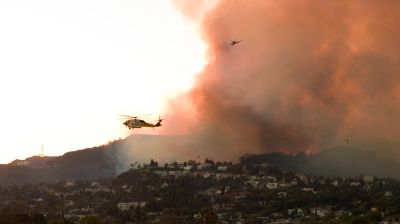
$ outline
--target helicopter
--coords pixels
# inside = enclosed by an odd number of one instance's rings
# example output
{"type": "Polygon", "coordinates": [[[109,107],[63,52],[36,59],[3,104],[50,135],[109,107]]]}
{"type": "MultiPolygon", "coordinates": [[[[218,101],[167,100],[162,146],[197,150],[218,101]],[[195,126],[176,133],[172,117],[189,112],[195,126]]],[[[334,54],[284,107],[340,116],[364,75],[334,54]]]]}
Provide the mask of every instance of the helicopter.
{"type": "Polygon", "coordinates": [[[124,125],[129,128],[129,130],[137,128],[147,127],[151,127],[153,128],[162,126],[161,122],[164,120],[159,116],[158,122],[155,124],[149,123],[143,120],[138,118],[140,117],[136,116],[120,115],[120,116],[124,117],[122,118],[127,120],[123,122],[124,125]]]}
{"type": "Polygon", "coordinates": [[[230,45],[232,46],[237,44],[241,42],[241,40],[235,40],[229,39],[230,41],[230,45]]]}

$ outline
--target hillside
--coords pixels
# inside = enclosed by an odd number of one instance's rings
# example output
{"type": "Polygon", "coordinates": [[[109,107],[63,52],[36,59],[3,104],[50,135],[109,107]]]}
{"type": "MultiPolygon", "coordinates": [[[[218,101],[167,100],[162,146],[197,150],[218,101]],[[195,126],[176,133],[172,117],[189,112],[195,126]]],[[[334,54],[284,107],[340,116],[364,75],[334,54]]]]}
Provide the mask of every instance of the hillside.
{"type": "Polygon", "coordinates": [[[9,164],[0,166],[0,186],[19,184],[28,184],[43,182],[49,183],[58,181],[71,179],[80,180],[88,180],[106,177],[111,177],[115,176],[115,169],[117,162],[113,155],[116,150],[109,146],[100,146],[97,147],[70,152],[58,157],[31,157],[24,160],[14,161],[9,164]]]}
{"type": "MultiPolygon", "coordinates": [[[[162,164],[167,161],[179,161],[193,159],[193,155],[198,155],[183,136],[132,135],[126,138],[114,141],[100,146],[69,152],[57,157],[31,157],[24,160],[17,160],[5,165],[0,165],[0,186],[19,184],[30,184],[43,182],[50,183],[65,180],[90,180],[113,177],[127,170],[131,164],[137,161],[140,163],[147,162],[152,158],[158,161],[162,164]]],[[[396,171],[400,169],[400,162],[391,158],[383,157],[379,154],[356,147],[352,148],[337,147],[325,150],[313,155],[306,155],[302,153],[292,155],[281,153],[269,153],[254,155],[246,155],[241,157],[241,161],[251,163],[262,161],[283,169],[314,175],[322,175],[332,177],[353,177],[359,175],[371,175],[400,178],[400,174],[396,171]]]]}
{"type": "MultiPolygon", "coordinates": [[[[69,152],[57,157],[41,157],[35,156],[22,160],[16,160],[8,164],[0,165],[0,186],[4,186],[18,184],[30,184],[43,182],[47,183],[51,183],[63,180],[91,180],[103,178],[113,177],[129,168],[129,165],[135,161],[143,162],[148,161],[150,156],[156,154],[161,154],[159,150],[163,149],[168,150],[172,148],[184,148],[181,144],[182,137],[178,136],[133,135],[123,139],[116,140],[107,144],[95,147],[69,152]]],[[[155,159],[170,159],[175,158],[179,153],[173,155],[169,153],[164,153],[165,157],[155,159]]]]}
{"type": "Polygon", "coordinates": [[[320,175],[330,177],[352,177],[362,175],[372,175],[382,177],[400,178],[400,174],[397,172],[400,168],[400,162],[397,160],[379,156],[379,154],[365,150],[339,148],[324,150],[318,153],[311,155],[306,155],[303,153],[299,153],[295,155],[290,155],[282,153],[272,153],[253,155],[246,155],[241,157],[241,161],[247,163],[264,162],[282,169],[298,172],[301,172],[310,175],[320,175]]]}

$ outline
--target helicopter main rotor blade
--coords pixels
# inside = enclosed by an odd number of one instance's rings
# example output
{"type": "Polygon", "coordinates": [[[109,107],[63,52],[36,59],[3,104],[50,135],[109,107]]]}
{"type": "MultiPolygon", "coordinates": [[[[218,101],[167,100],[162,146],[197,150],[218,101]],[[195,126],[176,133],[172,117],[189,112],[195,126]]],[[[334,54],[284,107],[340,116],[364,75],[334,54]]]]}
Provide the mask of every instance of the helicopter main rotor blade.
{"type": "Polygon", "coordinates": [[[125,115],[121,115],[119,116],[133,117],[145,117],[153,115],[151,113],[149,114],[143,114],[135,116],[125,115]]]}
{"type": "Polygon", "coordinates": [[[139,118],[137,116],[133,116],[123,115],[119,115],[127,118],[133,118],[134,119],[139,118]]]}

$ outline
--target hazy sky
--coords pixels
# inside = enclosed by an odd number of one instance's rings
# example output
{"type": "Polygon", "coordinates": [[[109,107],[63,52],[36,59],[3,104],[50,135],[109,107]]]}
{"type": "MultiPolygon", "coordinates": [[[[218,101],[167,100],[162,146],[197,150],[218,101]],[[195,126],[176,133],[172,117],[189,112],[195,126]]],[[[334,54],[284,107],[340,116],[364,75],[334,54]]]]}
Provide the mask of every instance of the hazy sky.
{"type": "Polygon", "coordinates": [[[21,159],[39,153],[43,143],[46,155],[58,155],[68,151],[99,145],[120,137],[124,137],[131,133],[123,126],[118,118],[118,114],[134,114],[153,113],[155,117],[165,112],[167,101],[179,93],[190,89],[194,77],[203,68],[206,47],[198,35],[196,25],[186,19],[173,5],[170,1],[126,0],[115,1],[87,0],[56,1],[51,0],[1,0],[0,5],[0,137],[0,163],[9,162],[17,158],[21,159]]]}

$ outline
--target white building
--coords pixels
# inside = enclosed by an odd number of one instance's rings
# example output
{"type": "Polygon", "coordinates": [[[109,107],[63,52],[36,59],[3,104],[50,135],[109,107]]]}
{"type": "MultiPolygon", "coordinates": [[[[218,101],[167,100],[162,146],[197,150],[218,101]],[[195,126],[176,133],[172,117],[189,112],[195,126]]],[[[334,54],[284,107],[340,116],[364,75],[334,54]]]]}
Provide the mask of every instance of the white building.
{"type": "Polygon", "coordinates": [[[75,183],[71,181],[68,181],[62,186],[66,188],[73,187],[75,186],[75,183]]]}
{"type": "Polygon", "coordinates": [[[270,190],[277,189],[278,189],[278,183],[274,182],[269,182],[266,184],[266,188],[270,190]]]}
{"type": "Polygon", "coordinates": [[[274,176],[266,176],[266,179],[269,181],[273,182],[277,182],[277,178],[274,176]]]}
{"type": "Polygon", "coordinates": [[[204,163],[203,168],[207,169],[205,168],[210,168],[214,165],[210,163],[204,163]]]}
{"type": "Polygon", "coordinates": [[[219,171],[225,171],[229,168],[226,166],[218,166],[217,169],[219,171]]]}
{"type": "Polygon", "coordinates": [[[117,206],[121,211],[125,211],[130,209],[131,208],[139,207],[143,208],[146,204],[146,202],[121,202],[117,204],[117,206]]]}
{"type": "Polygon", "coordinates": [[[27,166],[31,163],[29,161],[25,160],[19,160],[15,162],[15,165],[20,166],[27,166]]]}
{"type": "Polygon", "coordinates": [[[367,175],[363,176],[363,179],[364,183],[372,184],[374,180],[374,176],[370,175],[367,175]]]}
{"type": "Polygon", "coordinates": [[[390,191],[386,191],[384,195],[386,197],[392,197],[393,195],[394,194],[390,191]]]}
{"type": "Polygon", "coordinates": [[[193,167],[192,165],[187,165],[186,167],[185,165],[183,169],[186,171],[190,171],[193,167]]]}
{"type": "Polygon", "coordinates": [[[98,187],[101,185],[97,182],[92,182],[91,185],[93,187],[98,187]]]}
{"type": "Polygon", "coordinates": [[[161,188],[167,188],[169,186],[167,182],[164,182],[161,186],[161,188]]]}
{"type": "Polygon", "coordinates": [[[298,215],[303,216],[304,214],[304,212],[302,208],[291,208],[293,209],[288,209],[287,211],[289,215],[298,215]]]}
{"type": "Polygon", "coordinates": [[[298,173],[297,172],[296,177],[303,182],[307,183],[308,182],[308,178],[303,174],[302,173],[298,173]]]}
{"type": "Polygon", "coordinates": [[[324,217],[328,215],[330,212],[330,210],[324,208],[318,207],[317,208],[313,208],[311,209],[311,213],[320,217],[324,217]]]}
{"type": "Polygon", "coordinates": [[[287,192],[278,192],[278,197],[282,198],[286,198],[287,196],[287,192]]]}
{"type": "Polygon", "coordinates": [[[302,191],[307,192],[315,193],[313,188],[302,188],[302,191]]]}
{"type": "Polygon", "coordinates": [[[202,170],[204,168],[204,164],[198,164],[197,166],[197,170],[202,170]]]}

